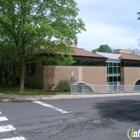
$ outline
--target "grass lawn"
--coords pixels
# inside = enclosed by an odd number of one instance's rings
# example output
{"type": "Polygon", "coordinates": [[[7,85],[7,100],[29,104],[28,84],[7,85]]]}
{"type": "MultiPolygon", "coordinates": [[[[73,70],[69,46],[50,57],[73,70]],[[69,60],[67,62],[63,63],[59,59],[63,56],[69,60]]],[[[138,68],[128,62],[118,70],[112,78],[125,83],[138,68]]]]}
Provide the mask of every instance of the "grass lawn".
{"type": "Polygon", "coordinates": [[[25,91],[21,93],[19,91],[19,87],[13,87],[10,85],[8,85],[0,84],[0,93],[14,94],[19,95],[58,95],[67,94],[71,94],[68,92],[49,92],[42,89],[37,89],[26,87],[25,86],[25,91]]]}

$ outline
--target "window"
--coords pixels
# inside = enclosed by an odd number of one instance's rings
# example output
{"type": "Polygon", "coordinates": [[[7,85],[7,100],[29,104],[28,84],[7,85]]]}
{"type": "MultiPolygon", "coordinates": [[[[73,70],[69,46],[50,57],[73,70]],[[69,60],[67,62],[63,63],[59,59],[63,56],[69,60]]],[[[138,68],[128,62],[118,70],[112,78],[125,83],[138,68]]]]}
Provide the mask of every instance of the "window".
{"type": "Polygon", "coordinates": [[[76,60],[74,64],[71,65],[82,66],[106,66],[105,62],[103,61],[99,61],[85,60],[76,60]]]}
{"type": "Polygon", "coordinates": [[[108,65],[107,70],[107,79],[108,85],[117,85],[115,84],[120,83],[121,77],[121,72],[120,63],[116,62],[118,63],[108,62],[107,67],[108,65]]]}
{"type": "Polygon", "coordinates": [[[134,84],[136,85],[140,85],[140,80],[139,80],[134,84]]]}
{"type": "Polygon", "coordinates": [[[138,62],[123,62],[122,65],[124,67],[140,67],[140,63],[138,62]]]}

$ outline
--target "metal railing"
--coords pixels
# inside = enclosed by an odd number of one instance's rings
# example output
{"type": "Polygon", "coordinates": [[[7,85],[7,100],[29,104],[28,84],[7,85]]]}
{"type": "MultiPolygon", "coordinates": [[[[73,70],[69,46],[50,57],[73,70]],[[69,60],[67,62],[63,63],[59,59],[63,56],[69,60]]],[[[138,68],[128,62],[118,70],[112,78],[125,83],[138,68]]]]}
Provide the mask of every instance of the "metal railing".
{"type": "Polygon", "coordinates": [[[125,93],[136,92],[140,92],[140,85],[93,85],[89,84],[91,85],[87,84],[71,84],[71,94],[96,94],[111,93],[109,94],[114,93],[125,93]]]}

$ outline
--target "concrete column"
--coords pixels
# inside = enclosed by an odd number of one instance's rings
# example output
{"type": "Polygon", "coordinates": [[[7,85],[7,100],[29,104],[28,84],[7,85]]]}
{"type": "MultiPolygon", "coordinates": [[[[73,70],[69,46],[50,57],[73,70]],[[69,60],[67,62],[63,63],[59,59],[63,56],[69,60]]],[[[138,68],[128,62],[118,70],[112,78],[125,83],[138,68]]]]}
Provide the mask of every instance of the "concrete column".
{"type": "Polygon", "coordinates": [[[79,82],[82,82],[82,67],[80,67],[78,68],[79,78],[79,82]]]}

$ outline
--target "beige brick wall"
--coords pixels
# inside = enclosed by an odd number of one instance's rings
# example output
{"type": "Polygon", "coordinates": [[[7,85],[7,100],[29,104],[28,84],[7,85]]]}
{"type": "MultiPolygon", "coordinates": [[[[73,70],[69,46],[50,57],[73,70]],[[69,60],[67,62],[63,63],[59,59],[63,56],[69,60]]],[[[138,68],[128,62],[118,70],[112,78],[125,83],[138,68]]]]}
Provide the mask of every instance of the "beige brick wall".
{"type": "Polygon", "coordinates": [[[100,85],[106,85],[107,83],[107,68],[105,67],[83,67],[83,81],[89,83],[89,84],[100,85]]]}
{"type": "Polygon", "coordinates": [[[73,70],[74,78],[77,82],[78,78],[78,69],[77,67],[69,66],[44,66],[44,89],[48,89],[48,86],[52,84],[54,81],[55,86],[57,85],[60,80],[65,79],[69,79],[70,81],[72,73],[73,70]]]}
{"type": "Polygon", "coordinates": [[[75,78],[76,82],[86,82],[89,84],[101,85],[99,84],[106,85],[107,83],[107,68],[105,67],[85,67],[69,66],[45,66],[43,67],[44,71],[44,89],[48,89],[48,86],[52,84],[54,81],[55,87],[61,79],[70,79],[73,71],[74,80],[75,78]]]}
{"type": "Polygon", "coordinates": [[[123,67],[122,69],[121,67],[121,80],[122,80],[121,84],[126,85],[134,85],[137,81],[138,80],[140,79],[140,68],[127,67],[123,67]]]}
{"type": "MultiPolygon", "coordinates": [[[[72,71],[74,75],[74,80],[75,78],[76,82],[85,82],[89,84],[100,85],[107,85],[107,68],[105,67],[90,67],[66,66],[43,66],[45,67],[39,66],[41,67],[36,67],[36,69],[34,74],[32,77],[28,76],[27,71],[26,73],[25,80],[25,84],[31,86],[33,86],[33,84],[36,80],[37,81],[40,83],[40,87],[46,89],[48,89],[48,86],[52,84],[54,81],[55,87],[61,79],[70,79],[71,77],[72,71]]],[[[121,67],[121,84],[124,85],[134,85],[140,78],[140,68],[127,67],[123,67],[122,69],[121,67]]]]}
{"type": "Polygon", "coordinates": [[[33,86],[34,82],[37,81],[39,82],[39,87],[42,88],[43,88],[43,67],[41,66],[37,67],[36,67],[34,75],[33,75],[31,78],[28,74],[26,70],[25,79],[25,84],[29,86],[33,86]]]}

